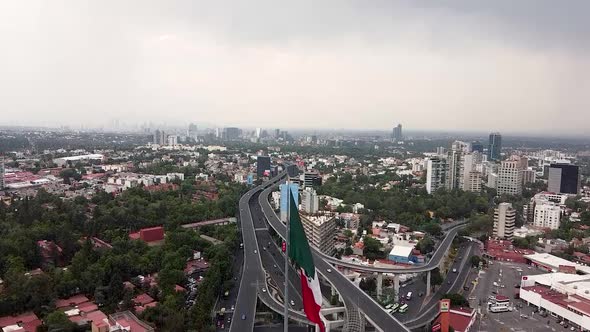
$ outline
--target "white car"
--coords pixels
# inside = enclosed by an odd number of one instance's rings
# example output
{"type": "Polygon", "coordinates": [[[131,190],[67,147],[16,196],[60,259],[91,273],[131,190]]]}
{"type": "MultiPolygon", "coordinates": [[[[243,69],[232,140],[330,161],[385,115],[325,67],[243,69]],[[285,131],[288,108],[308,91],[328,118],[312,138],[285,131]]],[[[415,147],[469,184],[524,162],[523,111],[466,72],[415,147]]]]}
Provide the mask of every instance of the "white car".
{"type": "Polygon", "coordinates": [[[291,306],[295,306],[295,302],[292,300],[291,299],[290,304],[291,306]]]}
{"type": "Polygon", "coordinates": [[[264,287],[262,290],[263,293],[266,293],[266,289],[264,287]]]}
{"type": "Polygon", "coordinates": [[[329,267],[326,271],[329,273],[333,272],[332,271],[329,267]]]}
{"type": "Polygon", "coordinates": [[[257,250],[254,250],[254,254],[257,254],[257,250]]]}

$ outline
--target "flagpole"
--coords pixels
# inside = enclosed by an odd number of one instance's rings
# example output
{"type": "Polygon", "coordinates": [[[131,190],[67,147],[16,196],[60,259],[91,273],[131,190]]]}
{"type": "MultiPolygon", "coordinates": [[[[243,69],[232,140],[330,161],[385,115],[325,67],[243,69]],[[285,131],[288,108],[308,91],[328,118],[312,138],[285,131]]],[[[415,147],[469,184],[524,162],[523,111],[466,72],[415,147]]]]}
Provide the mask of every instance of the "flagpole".
{"type": "Polygon", "coordinates": [[[288,263],[289,257],[289,245],[290,215],[291,211],[290,207],[291,195],[291,190],[289,176],[285,184],[287,187],[287,216],[286,225],[285,248],[285,261],[284,284],[284,332],[288,332],[288,304],[288,275],[289,267],[288,263]]]}

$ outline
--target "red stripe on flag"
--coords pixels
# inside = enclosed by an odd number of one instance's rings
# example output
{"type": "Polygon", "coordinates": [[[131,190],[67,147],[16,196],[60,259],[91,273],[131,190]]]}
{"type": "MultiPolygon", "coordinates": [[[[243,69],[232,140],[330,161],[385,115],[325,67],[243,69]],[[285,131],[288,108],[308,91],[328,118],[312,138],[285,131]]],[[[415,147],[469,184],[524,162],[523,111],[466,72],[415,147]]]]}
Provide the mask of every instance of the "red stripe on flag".
{"type": "Polygon", "coordinates": [[[300,270],[301,285],[302,291],[302,297],[303,301],[304,311],[308,319],[312,322],[319,325],[321,332],[325,332],[325,328],[323,323],[320,317],[320,312],[321,306],[316,303],[315,300],[312,289],[309,286],[307,278],[303,271],[304,270],[300,270]]]}

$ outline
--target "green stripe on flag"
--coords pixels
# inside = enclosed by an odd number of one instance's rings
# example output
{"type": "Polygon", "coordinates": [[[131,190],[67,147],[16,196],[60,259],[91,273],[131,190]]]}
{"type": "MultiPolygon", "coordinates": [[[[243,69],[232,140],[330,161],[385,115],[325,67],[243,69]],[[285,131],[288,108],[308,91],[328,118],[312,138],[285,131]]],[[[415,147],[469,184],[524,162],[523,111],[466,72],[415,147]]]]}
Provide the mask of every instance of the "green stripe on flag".
{"type": "Polygon", "coordinates": [[[315,278],[315,268],[309,244],[304,231],[299,214],[298,208],[295,202],[293,195],[291,192],[291,188],[289,188],[289,197],[290,201],[289,208],[289,221],[290,225],[289,240],[289,256],[295,263],[295,264],[303,269],[308,277],[315,278]]]}

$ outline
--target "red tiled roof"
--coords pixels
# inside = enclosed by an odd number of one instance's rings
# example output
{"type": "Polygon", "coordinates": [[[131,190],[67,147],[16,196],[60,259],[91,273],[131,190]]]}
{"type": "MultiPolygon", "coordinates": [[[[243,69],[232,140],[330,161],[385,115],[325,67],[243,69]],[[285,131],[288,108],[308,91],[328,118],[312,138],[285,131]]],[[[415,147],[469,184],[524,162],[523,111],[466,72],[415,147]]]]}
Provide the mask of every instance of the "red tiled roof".
{"type": "Polygon", "coordinates": [[[89,300],[86,296],[79,294],[66,299],[60,299],[56,301],[56,308],[63,308],[71,306],[76,306],[81,304],[85,302],[89,302],[89,300]]]}
{"type": "Polygon", "coordinates": [[[0,317],[0,328],[8,326],[17,324],[19,322],[23,324],[24,331],[31,332],[35,332],[37,326],[41,325],[41,322],[36,315],[32,312],[28,312],[19,315],[13,316],[8,316],[0,317]]]}
{"type": "Polygon", "coordinates": [[[134,298],[133,297],[133,302],[138,304],[140,305],[144,305],[153,302],[154,300],[152,297],[147,294],[143,293],[138,295],[134,298]]]}

